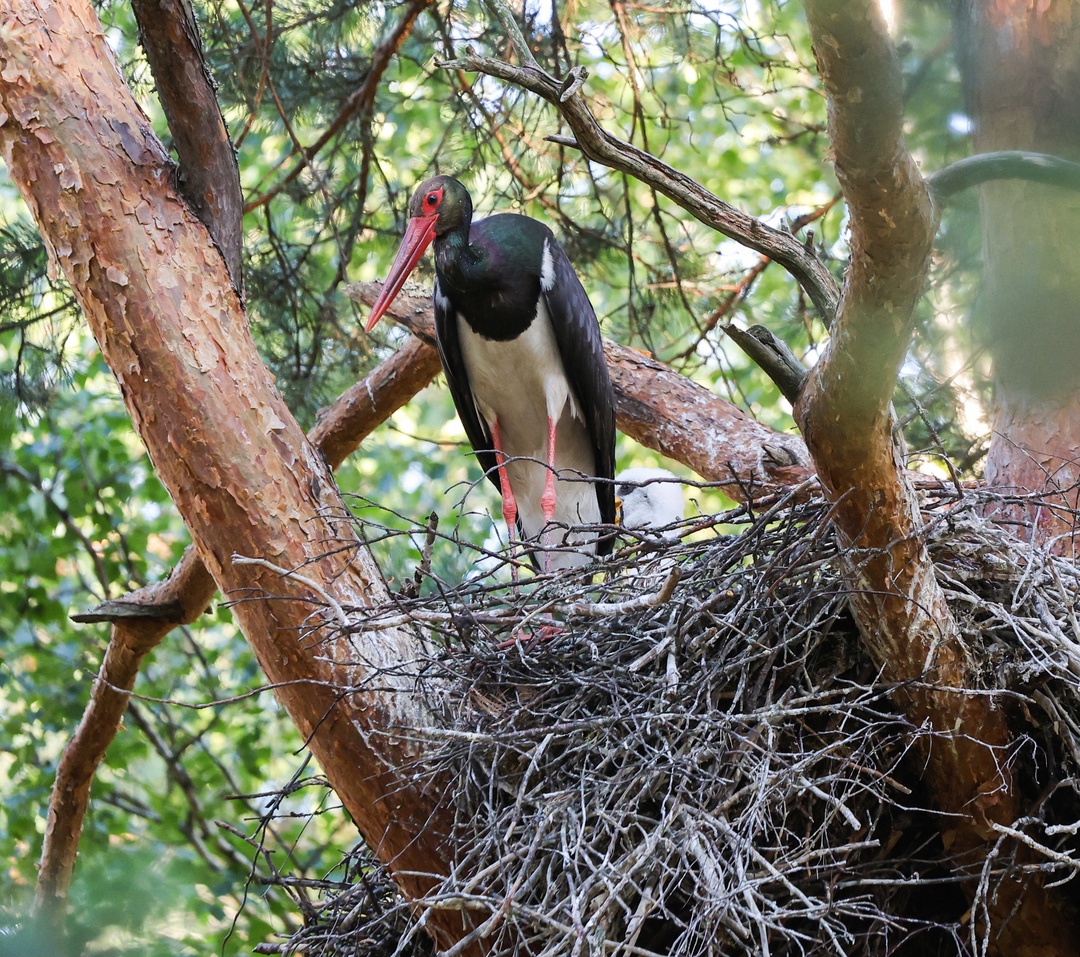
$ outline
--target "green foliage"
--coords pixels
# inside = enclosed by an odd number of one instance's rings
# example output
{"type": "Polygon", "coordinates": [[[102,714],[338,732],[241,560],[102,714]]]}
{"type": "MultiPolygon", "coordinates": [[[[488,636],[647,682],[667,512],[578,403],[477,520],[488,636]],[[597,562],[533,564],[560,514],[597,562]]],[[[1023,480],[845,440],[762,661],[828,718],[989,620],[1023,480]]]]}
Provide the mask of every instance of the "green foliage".
{"type": "MultiPolygon", "coordinates": [[[[773,264],[743,288],[759,257],[712,232],[645,186],[583,160],[576,150],[544,139],[565,132],[552,108],[498,81],[442,70],[435,63],[470,43],[488,53],[505,47],[480,2],[456,0],[421,15],[374,91],[369,110],[341,111],[370,74],[372,53],[404,15],[399,3],[294,0],[262,6],[214,0],[197,4],[208,59],[235,142],[247,198],[245,272],[251,328],[283,394],[303,423],[396,347],[400,335],[385,324],[373,338],[362,335],[359,311],[341,292],[344,282],[384,277],[403,229],[405,208],[414,184],[436,170],[460,175],[473,192],[480,215],[513,208],[550,221],[581,273],[608,335],[657,355],[777,428],[793,427],[775,387],[711,324],[764,322],[810,363],[826,334],[793,280],[773,264]],[[339,116],[339,129],[306,163],[296,145],[310,147],[339,116]]],[[[68,616],[166,574],[187,544],[183,528],[131,430],[121,401],[64,284],[48,276],[46,251],[6,183],[0,185],[0,741],[0,933],[6,954],[61,953],[22,923],[41,843],[48,792],[62,746],[81,715],[107,639],[103,626],[75,626],[68,616]]],[[[279,866],[316,877],[331,869],[356,836],[309,788],[289,798],[265,827],[267,797],[227,798],[278,791],[304,765],[302,742],[268,693],[196,711],[192,706],[242,695],[263,681],[257,666],[220,603],[194,630],[171,634],[143,667],[133,709],[98,774],[76,874],[70,950],[125,954],[242,953],[288,923],[296,908],[290,896],[248,881],[279,866]],[[214,822],[219,818],[268,848],[268,857],[214,822]]],[[[526,4],[526,22],[540,63],[556,74],[580,64],[590,72],[585,91],[606,129],[653,152],[729,201],[775,225],[813,218],[798,231],[841,275],[845,258],[844,213],[828,158],[825,110],[799,5],[790,2],[627,5],[622,21],[607,2],[584,0],[569,6],[574,22],[554,23],[550,6],[526,4]]],[[[495,544],[497,501],[469,453],[444,386],[439,381],[371,437],[338,476],[392,585],[408,582],[420,558],[429,514],[438,513],[440,533],[495,544]]],[[[960,321],[978,275],[978,243],[975,205],[962,200],[943,221],[934,287],[898,400],[914,449],[974,468],[981,452],[964,415],[978,409],[984,387],[960,321]]],[[[910,143],[927,170],[965,153],[961,93],[938,4],[909,4],[900,32],[909,84],[910,143]]],[[[100,8],[121,66],[162,138],[168,138],[128,5],[109,1],[100,8]]],[[[432,574],[452,582],[471,571],[471,557],[445,542],[436,549],[432,574]]],[[[658,457],[621,439],[618,465],[659,464],[658,457]]]]}
{"type": "MultiPolygon", "coordinates": [[[[112,380],[85,333],[74,332],[78,353],[90,355],[70,371],[70,389],[57,392],[46,408],[0,418],[0,650],[0,862],[0,906],[13,915],[0,926],[17,927],[33,884],[49,792],[61,749],[81,716],[108,637],[103,626],[74,626],[68,616],[164,574],[177,561],[185,543],[180,523],[134,436],[112,380]]],[[[238,909],[252,852],[212,822],[219,816],[242,824],[258,801],[222,801],[222,795],[264,791],[290,776],[301,743],[291,725],[263,694],[247,708],[187,712],[180,706],[227,698],[261,685],[261,673],[223,608],[216,609],[196,635],[175,632],[144,666],[138,692],[175,703],[137,702],[97,776],[72,892],[71,954],[81,953],[84,940],[117,954],[202,953],[198,941],[214,926],[221,937],[238,909]],[[194,895],[201,886],[217,902],[210,910],[194,895]]],[[[286,847],[303,828],[285,824],[277,833],[286,847]]],[[[37,950],[29,928],[19,936],[26,953],[62,952],[37,950]]]]}
{"type": "Polygon", "coordinates": [[[0,413],[22,402],[37,407],[45,404],[64,376],[67,341],[75,317],[73,297],[64,289],[59,288],[46,277],[47,257],[44,245],[36,230],[25,220],[7,223],[0,216],[0,413]]]}

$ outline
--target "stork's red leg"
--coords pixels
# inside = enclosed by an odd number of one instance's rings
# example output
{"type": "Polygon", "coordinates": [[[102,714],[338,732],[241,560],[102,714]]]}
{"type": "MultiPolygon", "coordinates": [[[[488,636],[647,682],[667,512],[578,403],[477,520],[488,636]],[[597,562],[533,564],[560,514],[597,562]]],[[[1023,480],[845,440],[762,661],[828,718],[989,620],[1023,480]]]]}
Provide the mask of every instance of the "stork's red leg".
{"type": "MultiPolygon", "coordinates": [[[[549,414],[548,418],[547,461],[548,467],[544,492],[541,499],[541,504],[546,523],[550,525],[553,520],[556,506],[555,473],[556,431],[556,422],[549,414]]],[[[544,569],[546,573],[551,571],[551,551],[544,550],[544,569]]],[[[545,532],[544,537],[548,536],[550,532],[545,532]]]]}
{"type": "MultiPolygon", "coordinates": [[[[518,509],[505,466],[507,458],[503,450],[500,427],[496,417],[491,427],[493,443],[501,490],[503,516],[508,528],[509,541],[513,544],[517,541],[517,519],[518,509]]],[[[512,581],[516,582],[518,578],[517,566],[514,562],[511,566],[512,581]]]]}

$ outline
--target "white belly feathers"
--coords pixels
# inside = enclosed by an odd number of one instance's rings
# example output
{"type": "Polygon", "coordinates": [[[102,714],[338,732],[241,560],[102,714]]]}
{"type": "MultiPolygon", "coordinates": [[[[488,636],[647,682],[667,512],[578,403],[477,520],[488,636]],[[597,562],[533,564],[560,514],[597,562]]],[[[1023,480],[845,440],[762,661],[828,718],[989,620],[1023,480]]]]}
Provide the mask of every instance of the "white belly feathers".
{"type": "Polygon", "coordinates": [[[599,523],[600,515],[594,486],[587,482],[564,480],[595,476],[596,465],[589,434],[563,370],[555,337],[544,301],[541,296],[536,317],[525,332],[513,340],[502,342],[481,338],[459,314],[457,322],[464,363],[479,414],[490,428],[497,418],[507,458],[524,457],[539,461],[512,461],[507,464],[508,479],[517,502],[524,537],[537,538],[544,529],[545,521],[540,502],[546,480],[548,417],[556,421],[556,508],[553,527],[544,535],[544,544],[552,548],[551,560],[553,569],[587,564],[595,550],[595,534],[565,536],[565,526],[599,523]],[[570,553],[553,550],[563,544],[587,547],[570,553]]]}

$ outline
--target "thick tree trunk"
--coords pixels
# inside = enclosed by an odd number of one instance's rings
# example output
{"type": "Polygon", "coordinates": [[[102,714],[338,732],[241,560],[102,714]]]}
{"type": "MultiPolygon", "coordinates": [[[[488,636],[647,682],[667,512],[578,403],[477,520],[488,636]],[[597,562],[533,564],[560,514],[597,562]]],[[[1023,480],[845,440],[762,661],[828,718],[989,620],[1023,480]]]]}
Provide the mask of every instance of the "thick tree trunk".
{"type": "MultiPolygon", "coordinates": [[[[394,631],[348,641],[328,628],[337,607],[378,601],[384,593],[370,558],[359,544],[328,469],[286,408],[256,352],[220,253],[201,224],[172,188],[169,160],[119,75],[96,16],[84,0],[51,3],[14,0],[5,9],[4,44],[0,52],[0,146],[12,177],[29,203],[54,260],[70,281],[156,468],[187,524],[200,555],[224,594],[235,601],[234,613],[279,698],[316,754],[337,793],[373,848],[389,863],[405,893],[419,898],[449,866],[448,814],[436,779],[422,787],[411,772],[422,757],[414,730],[432,722],[432,710],[417,695],[413,663],[421,652],[408,635],[394,631]],[[234,562],[237,553],[301,571],[306,583],[261,565],[234,562]]],[[[436,911],[427,923],[443,948],[452,944],[467,930],[462,912],[436,911]]]]}
{"type": "MultiPolygon", "coordinates": [[[[1065,554],[1080,554],[1080,541],[1076,537],[1080,451],[1080,265],[1077,254],[1080,231],[1080,196],[1074,191],[1011,179],[984,184],[980,192],[983,232],[984,276],[979,315],[993,360],[994,386],[993,428],[986,470],[988,484],[1022,494],[1035,493],[1044,497],[1040,504],[1012,505],[999,509],[1000,518],[1023,523],[1018,532],[1065,554]]],[[[977,151],[1032,150],[1080,161],[1080,3],[1075,0],[1036,4],[1005,0],[968,0],[958,5],[957,33],[970,108],[975,122],[974,140],[977,151]]]]}
{"type": "MultiPolygon", "coordinates": [[[[936,806],[944,813],[943,841],[954,853],[959,871],[974,877],[1003,826],[1011,826],[1020,815],[1021,795],[1003,756],[1015,745],[1003,713],[985,696],[966,693],[975,686],[972,667],[922,541],[918,505],[902,468],[890,400],[912,331],[915,305],[922,296],[936,224],[928,191],[902,139],[902,87],[897,59],[877,3],[872,0],[805,0],[818,65],[829,100],[829,128],[837,173],[851,217],[851,260],[826,353],[810,374],[794,411],[826,493],[835,503],[835,525],[844,544],[852,608],[868,652],[879,662],[886,678],[899,683],[896,698],[915,725],[933,728],[936,737],[925,755],[925,777],[936,806]]],[[[1079,946],[1071,918],[1038,877],[1002,882],[985,905],[990,953],[1004,955],[1074,954],[1079,946]]]]}
{"type": "MultiPolygon", "coordinates": [[[[117,732],[143,660],[176,626],[194,622],[204,613],[218,588],[193,547],[189,547],[169,577],[72,619],[81,622],[101,621],[111,623],[109,644],[83,717],[61,756],[50,798],[35,895],[35,910],[49,916],[55,927],[61,924],[94,776],[117,732]]],[[[321,451],[331,469],[336,469],[367,435],[432,380],[441,367],[434,349],[412,338],[368,376],[345,392],[325,413],[307,438],[321,451]]]]}

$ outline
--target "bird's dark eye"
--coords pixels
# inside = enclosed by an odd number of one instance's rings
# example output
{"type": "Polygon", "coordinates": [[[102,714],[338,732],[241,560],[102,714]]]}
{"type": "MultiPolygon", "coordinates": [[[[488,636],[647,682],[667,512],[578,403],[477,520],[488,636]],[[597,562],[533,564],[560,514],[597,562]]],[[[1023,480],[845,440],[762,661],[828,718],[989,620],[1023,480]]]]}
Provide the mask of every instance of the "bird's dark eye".
{"type": "Polygon", "coordinates": [[[434,192],[427,194],[425,200],[425,204],[433,209],[438,203],[439,199],[439,194],[434,192]]]}

